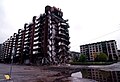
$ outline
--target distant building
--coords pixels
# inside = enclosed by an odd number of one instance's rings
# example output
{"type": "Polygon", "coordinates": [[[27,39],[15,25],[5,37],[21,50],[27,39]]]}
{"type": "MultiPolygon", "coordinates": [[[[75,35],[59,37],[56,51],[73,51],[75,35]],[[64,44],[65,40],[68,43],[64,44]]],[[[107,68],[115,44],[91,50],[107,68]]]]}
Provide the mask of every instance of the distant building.
{"type": "Polygon", "coordinates": [[[0,44],[0,61],[1,61],[3,57],[2,54],[2,44],[0,44]]]}
{"type": "Polygon", "coordinates": [[[71,55],[72,58],[70,59],[72,59],[75,60],[73,59],[78,60],[80,56],[80,52],[70,51],[71,55]]]}
{"type": "Polygon", "coordinates": [[[118,50],[118,59],[120,62],[120,50],[118,50]]]}
{"type": "MultiPolygon", "coordinates": [[[[18,34],[14,33],[12,37],[11,35],[10,38],[6,40],[3,44],[2,49],[2,53],[4,61],[4,63],[10,63],[11,61],[11,56],[13,55],[12,51],[13,53],[13,48],[17,47],[16,46],[16,35],[18,34]]],[[[15,59],[15,54],[14,57],[15,59]]]]}
{"type": "Polygon", "coordinates": [[[94,43],[82,45],[80,47],[80,53],[86,55],[87,56],[87,60],[90,61],[94,61],[95,57],[95,54],[100,53],[101,53],[101,52],[106,54],[111,62],[113,59],[114,61],[118,60],[118,55],[116,41],[114,40],[108,40],[110,41],[105,41],[94,43]]]}

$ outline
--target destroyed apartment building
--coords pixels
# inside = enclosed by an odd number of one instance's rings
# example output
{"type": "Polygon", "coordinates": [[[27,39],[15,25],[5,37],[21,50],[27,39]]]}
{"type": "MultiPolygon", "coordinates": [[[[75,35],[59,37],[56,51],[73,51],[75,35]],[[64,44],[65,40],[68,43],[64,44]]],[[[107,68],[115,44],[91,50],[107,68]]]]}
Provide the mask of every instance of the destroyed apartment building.
{"type": "Polygon", "coordinates": [[[12,59],[13,61],[13,63],[22,64],[36,64],[40,65],[47,64],[59,64],[66,63],[68,62],[70,58],[70,54],[69,50],[70,48],[69,43],[70,45],[69,38],[70,40],[69,33],[69,29],[68,31],[69,26],[67,22],[68,22],[68,20],[64,20],[63,17],[63,13],[61,10],[61,9],[54,7],[46,6],[45,8],[45,12],[44,14],[40,14],[40,16],[34,16],[31,23],[27,24],[27,23],[24,24],[24,28],[18,30],[18,33],[13,33],[15,34],[8,39],[2,44],[2,54],[1,56],[4,63],[11,63],[12,59]]]}

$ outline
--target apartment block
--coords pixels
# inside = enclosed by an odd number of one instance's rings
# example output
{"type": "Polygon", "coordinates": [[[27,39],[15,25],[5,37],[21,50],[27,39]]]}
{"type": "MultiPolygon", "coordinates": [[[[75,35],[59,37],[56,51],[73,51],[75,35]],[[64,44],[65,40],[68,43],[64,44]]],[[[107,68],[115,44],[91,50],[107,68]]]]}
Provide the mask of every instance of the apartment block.
{"type": "Polygon", "coordinates": [[[14,33],[12,37],[11,35],[10,38],[3,43],[2,46],[2,51],[1,58],[3,62],[3,59],[5,63],[11,63],[11,58],[13,58],[13,55],[15,52],[15,50],[13,54],[13,47],[14,49],[16,46],[16,33],[14,33]]]}
{"type": "Polygon", "coordinates": [[[6,40],[8,41],[4,41],[6,42],[2,44],[6,46],[4,47],[5,51],[4,56],[4,60],[6,63],[10,63],[11,58],[10,54],[11,56],[10,52],[11,54],[11,49],[10,51],[11,47],[11,36],[10,39],[6,40]]]}
{"type": "Polygon", "coordinates": [[[2,44],[0,44],[0,62],[3,58],[2,49],[2,44]]]}
{"type": "Polygon", "coordinates": [[[118,59],[120,62],[120,50],[118,50],[118,59]]]}
{"type": "Polygon", "coordinates": [[[87,56],[87,60],[90,61],[94,61],[95,57],[94,58],[94,54],[101,53],[101,52],[106,54],[109,58],[110,61],[114,60],[114,61],[118,60],[118,56],[117,45],[115,40],[108,40],[110,41],[105,41],[94,43],[83,45],[80,46],[80,50],[81,54],[83,54],[87,56]]]}
{"type": "Polygon", "coordinates": [[[68,62],[70,58],[69,57],[70,55],[69,48],[70,50],[69,43],[70,45],[69,38],[70,40],[69,33],[68,27],[69,28],[68,20],[64,20],[63,17],[63,12],[59,8],[48,6],[46,6],[45,9],[45,13],[41,14],[38,16],[34,16],[32,20],[32,22],[24,24],[24,28],[17,31],[19,32],[14,34],[16,35],[10,37],[10,38],[3,43],[4,58],[5,62],[10,62],[10,56],[12,56],[12,54],[14,54],[13,57],[14,63],[25,64],[55,64],[64,63],[68,62]],[[12,52],[13,50],[13,53],[12,52]]]}
{"type": "Polygon", "coordinates": [[[69,52],[69,43],[70,45],[69,38],[70,38],[69,35],[69,29],[68,31],[69,26],[67,22],[67,20],[65,20],[62,18],[63,14],[63,12],[55,7],[46,6],[45,8],[45,12],[44,14],[40,14],[40,16],[38,17],[36,17],[36,21],[35,21],[36,23],[34,33],[34,37],[33,50],[33,54],[34,56],[32,57],[36,57],[38,61],[35,62],[48,63],[50,62],[55,64],[58,63],[65,63],[67,61],[69,52]]]}

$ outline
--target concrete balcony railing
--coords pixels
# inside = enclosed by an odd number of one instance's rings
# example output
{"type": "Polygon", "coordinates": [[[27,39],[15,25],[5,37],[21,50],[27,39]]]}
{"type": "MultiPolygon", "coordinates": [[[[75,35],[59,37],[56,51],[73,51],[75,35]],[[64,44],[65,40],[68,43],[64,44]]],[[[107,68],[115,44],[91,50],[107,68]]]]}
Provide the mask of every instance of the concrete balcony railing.
{"type": "Polygon", "coordinates": [[[40,44],[42,42],[36,41],[32,44],[36,45],[34,44],[40,44]]]}
{"type": "Polygon", "coordinates": [[[40,33],[38,32],[33,35],[36,36],[40,33]]]}
{"type": "Polygon", "coordinates": [[[34,36],[34,41],[39,39],[39,36],[35,37],[34,36]]]}
{"type": "Polygon", "coordinates": [[[36,27],[35,32],[38,32],[39,30],[39,28],[37,28],[36,27]]]}
{"type": "Polygon", "coordinates": [[[69,35],[60,31],[59,30],[59,35],[62,35],[66,37],[67,38],[69,38],[69,35]]]}

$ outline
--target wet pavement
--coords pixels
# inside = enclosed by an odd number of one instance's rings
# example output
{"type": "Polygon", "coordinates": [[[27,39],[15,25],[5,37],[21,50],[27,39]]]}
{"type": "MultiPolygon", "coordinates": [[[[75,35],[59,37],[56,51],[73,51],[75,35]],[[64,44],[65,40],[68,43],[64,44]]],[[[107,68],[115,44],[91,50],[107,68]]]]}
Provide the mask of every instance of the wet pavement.
{"type": "MultiPolygon", "coordinates": [[[[111,65],[107,65],[99,66],[101,65],[96,66],[98,65],[85,66],[81,65],[83,66],[78,65],[66,66],[68,65],[64,66],[33,66],[17,65],[13,65],[12,68],[13,68],[12,71],[12,80],[8,81],[7,82],[14,82],[12,81],[17,82],[98,82],[94,80],[91,80],[92,77],[87,79],[83,78],[80,78],[84,76],[82,76],[77,74],[73,76],[70,75],[69,72],[66,72],[65,68],[72,68],[77,69],[75,68],[81,69],[86,68],[90,69],[91,67],[92,69],[91,71],[93,71],[94,68],[94,73],[95,71],[98,72],[100,71],[96,71],[96,69],[99,70],[97,69],[108,71],[120,71],[120,62],[119,62],[111,65]],[[55,69],[50,67],[56,67],[55,69]],[[57,69],[60,68],[60,70],[57,69]]],[[[10,66],[12,65],[8,64],[0,64],[0,82],[5,82],[7,81],[4,81],[5,77],[4,76],[5,74],[9,74],[10,72],[10,66]]],[[[88,72],[92,74],[92,72],[91,73],[89,69],[89,71],[88,72]]],[[[84,71],[81,72],[85,73],[84,71]]],[[[108,80],[104,81],[107,82],[107,81],[108,80]]],[[[79,72],[81,71],[76,71],[79,72]]],[[[84,70],[86,71],[88,70],[84,70]]],[[[86,75],[85,77],[87,77],[86,75]]]]}
{"type": "MultiPolygon", "coordinates": [[[[37,66],[39,67],[35,66],[31,66],[17,65],[13,65],[12,68],[12,75],[11,73],[12,77],[11,75],[12,80],[6,82],[11,82],[15,81],[13,82],[95,82],[95,81],[88,79],[84,79],[77,77],[70,77],[72,76],[59,72],[61,71],[47,70],[48,67],[46,66],[37,66]]],[[[4,75],[7,74],[9,74],[10,70],[10,64],[0,64],[0,82],[5,82],[5,81],[2,80],[5,79],[4,75]]]]}
{"type": "MultiPolygon", "coordinates": [[[[42,79],[42,80],[46,79],[47,76],[49,75],[49,76],[59,73],[57,72],[47,70],[43,70],[42,71],[43,67],[29,66],[23,66],[17,65],[13,65],[12,74],[11,73],[12,77],[11,77],[14,81],[15,82],[37,82],[37,80],[42,79]]],[[[0,64],[0,78],[1,80],[6,79],[4,77],[5,74],[9,74],[10,70],[10,65],[8,64],[0,64]]],[[[3,81],[0,81],[1,82],[3,81]]]]}

